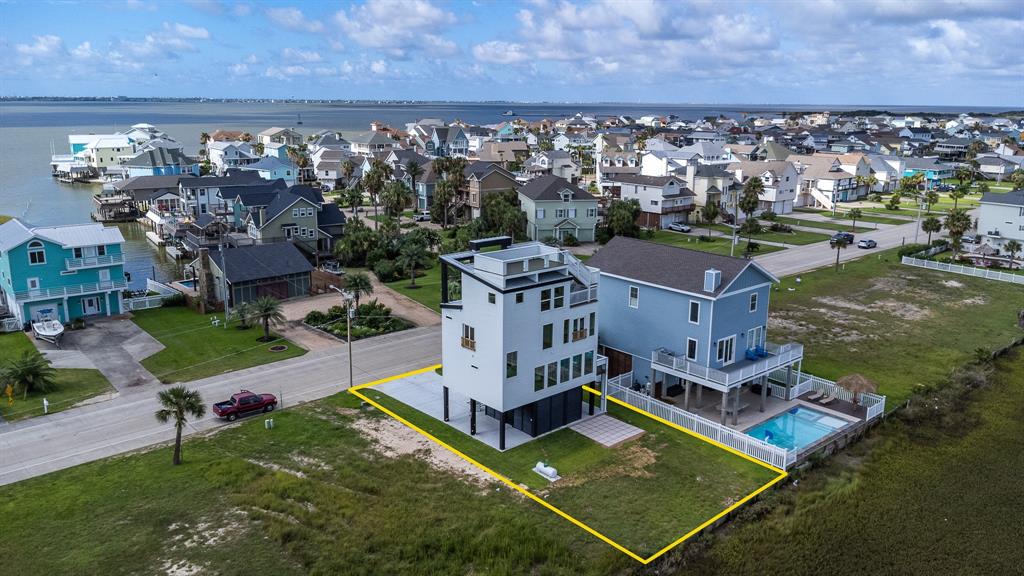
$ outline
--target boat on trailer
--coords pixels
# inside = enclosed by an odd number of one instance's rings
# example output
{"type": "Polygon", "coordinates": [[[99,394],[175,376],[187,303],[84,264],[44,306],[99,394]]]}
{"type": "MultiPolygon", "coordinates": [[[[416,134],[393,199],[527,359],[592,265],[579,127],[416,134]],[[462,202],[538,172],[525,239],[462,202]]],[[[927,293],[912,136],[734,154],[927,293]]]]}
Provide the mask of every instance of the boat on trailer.
{"type": "Polygon", "coordinates": [[[33,334],[36,339],[48,342],[58,346],[61,338],[64,332],[64,327],[61,322],[48,318],[42,318],[31,323],[31,327],[33,334]]]}

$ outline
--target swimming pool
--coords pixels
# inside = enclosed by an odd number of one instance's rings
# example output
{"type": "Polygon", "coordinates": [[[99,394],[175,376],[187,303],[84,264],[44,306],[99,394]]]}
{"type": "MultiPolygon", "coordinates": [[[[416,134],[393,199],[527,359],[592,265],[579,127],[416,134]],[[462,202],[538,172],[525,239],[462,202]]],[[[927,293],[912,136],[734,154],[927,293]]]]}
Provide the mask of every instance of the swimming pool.
{"type": "Polygon", "coordinates": [[[196,288],[196,280],[192,279],[188,279],[184,280],[179,280],[177,283],[188,288],[195,290],[196,288]]]}
{"type": "Polygon", "coordinates": [[[746,433],[750,436],[777,446],[797,451],[846,426],[848,422],[824,412],[804,406],[799,406],[790,409],[750,429],[746,433]]]}

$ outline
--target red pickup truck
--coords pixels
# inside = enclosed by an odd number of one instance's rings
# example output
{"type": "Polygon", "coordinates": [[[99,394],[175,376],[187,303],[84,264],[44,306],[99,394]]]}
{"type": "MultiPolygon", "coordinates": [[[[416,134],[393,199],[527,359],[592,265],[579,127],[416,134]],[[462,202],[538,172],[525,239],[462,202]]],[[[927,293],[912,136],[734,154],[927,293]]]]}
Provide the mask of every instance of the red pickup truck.
{"type": "Polygon", "coordinates": [[[213,411],[218,417],[233,421],[239,417],[248,413],[259,411],[268,412],[276,409],[277,399],[273,394],[256,394],[247,390],[241,390],[239,393],[233,394],[228,401],[221,402],[214,404],[213,411]]]}

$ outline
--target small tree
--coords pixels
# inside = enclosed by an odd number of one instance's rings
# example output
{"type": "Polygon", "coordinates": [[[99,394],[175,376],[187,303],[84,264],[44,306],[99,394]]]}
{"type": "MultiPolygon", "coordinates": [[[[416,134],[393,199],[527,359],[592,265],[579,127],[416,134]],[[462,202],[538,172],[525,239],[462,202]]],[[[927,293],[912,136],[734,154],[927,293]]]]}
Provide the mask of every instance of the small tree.
{"type": "Polygon", "coordinates": [[[278,325],[283,324],[286,320],[279,300],[270,296],[262,296],[251,302],[252,310],[251,317],[258,320],[262,324],[264,331],[263,341],[268,343],[271,339],[270,334],[270,324],[278,325]]]}
{"type": "Polygon", "coordinates": [[[198,391],[188,389],[184,386],[177,386],[158,392],[158,400],[162,408],[155,413],[156,419],[161,423],[173,421],[175,428],[175,441],[173,459],[173,465],[180,465],[182,461],[181,457],[182,431],[189,416],[196,418],[202,418],[206,412],[206,407],[198,391]]]}
{"type": "Polygon", "coordinates": [[[1017,169],[1012,173],[1010,177],[1010,181],[1013,185],[1015,189],[1019,189],[1024,188],[1024,169],[1017,169]]]}
{"type": "Polygon", "coordinates": [[[850,244],[846,237],[839,237],[834,239],[832,243],[832,247],[836,252],[836,258],[835,269],[837,273],[839,270],[841,250],[845,249],[850,244]]]}
{"type": "Polygon", "coordinates": [[[402,243],[399,254],[396,260],[397,264],[400,268],[408,271],[411,279],[411,287],[416,287],[416,272],[417,268],[423,266],[427,260],[428,254],[426,247],[416,238],[410,238],[402,243]]]}
{"type": "Polygon", "coordinates": [[[41,354],[34,349],[24,351],[20,357],[9,361],[7,366],[2,372],[3,379],[10,383],[17,390],[21,390],[24,399],[31,392],[47,392],[53,389],[56,384],[56,371],[50,366],[50,362],[41,354]]]}
{"type": "Polygon", "coordinates": [[[939,194],[933,190],[929,190],[922,195],[922,201],[926,204],[927,208],[926,212],[930,213],[933,205],[939,202],[939,194]]]}
{"type": "Polygon", "coordinates": [[[635,223],[641,212],[641,207],[639,203],[636,199],[622,200],[612,201],[608,209],[607,218],[609,231],[614,236],[618,235],[632,237],[637,237],[639,232],[639,226],[635,223]]]}
{"type": "Polygon", "coordinates": [[[921,222],[921,228],[922,230],[928,233],[928,243],[931,244],[932,234],[942,230],[942,222],[936,216],[930,216],[921,222]]]}
{"type": "Polygon", "coordinates": [[[250,328],[249,321],[252,315],[252,305],[248,302],[243,302],[235,307],[233,312],[239,321],[239,329],[246,329],[250,328]]]}
{"type": "Polygon", "coordinates": [[[708,228],[708,237],[711,238],[711,227],[719,216],[720,212],[718,205],[712,202],[707,202],[701,209],[701,215],[702,219],[708,228]]]}
{"type": "Polygon", "coordinates": [[[353,218],[358,219],[358,215],[357,208],[361,206],[363,201],[363,190],[359,183],[357,183],[345,189],[343,196],[345,203],[350,206],[353,213],[353,218]]]}
{"type": "MultiPolygon", "coordinates": [[[[416,183],[418,178],[423,175],[424,170],[421,164],[414,159],[409,159],[404,167],[406,172],[410,178],[410,187],[414,196],[418,194],[416,187],[416,183]]],[[[416,211],[418,212],[418,202],[416,211]]]]}
{"type": "Polygon", "coordinates": [[[374,288],[371,280],[368,274],[364,272],[354,272],[346,276],[346,289],[351,292],[355,301],[356,307],[359,307],[360,298],[364,295],[368,296],[374,293],[374,288]]]}
{"type": "Polygon", "coordinates": [[[1020,242],[1016,240],[1009,240],[1003,247],[1009,256],[1010,260],[1010,266],[1011,270],[1014,267],[1015,255],[1022,251],[1022,246],[1020,242]]]}
{"type": "Polygon", "coordinates": [[[964,184],[959,184],[954,190],[949,193],[950,198],[954,200],[954,209],[958,208],[958,201],[963,198],[967,196],[969,192],[969,186],[964,184]]]}
{"type": "Polygon", "coordinates": [[[963,235],[972,228],[973,222],[969,214],[963,209],[950,209],[944,220],[943,225],[949,233],[952,240],[955,255],[959,255],[959,251],[961,247],[961,240],[963,235]]]}
{"type": "Polygon", "coordinates": [[[856,231],[856,226],[857,220],[863,216],[862,210],[858,208],[854,208],[848,211],[848,215],[852,220],[852,231],[856,231]]]}

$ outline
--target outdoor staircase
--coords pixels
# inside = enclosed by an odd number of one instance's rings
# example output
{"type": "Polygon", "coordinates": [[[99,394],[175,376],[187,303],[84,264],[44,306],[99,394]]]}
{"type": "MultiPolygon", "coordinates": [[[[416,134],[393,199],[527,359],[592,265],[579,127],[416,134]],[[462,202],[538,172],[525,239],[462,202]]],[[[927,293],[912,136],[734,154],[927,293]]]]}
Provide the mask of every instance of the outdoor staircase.
{"type": "Polygon", "coordinates": [[[809,187],[809,190],[813,198],[827,210],[831,210],[835,207],[831,197],[815,187],[809,187]]]}

